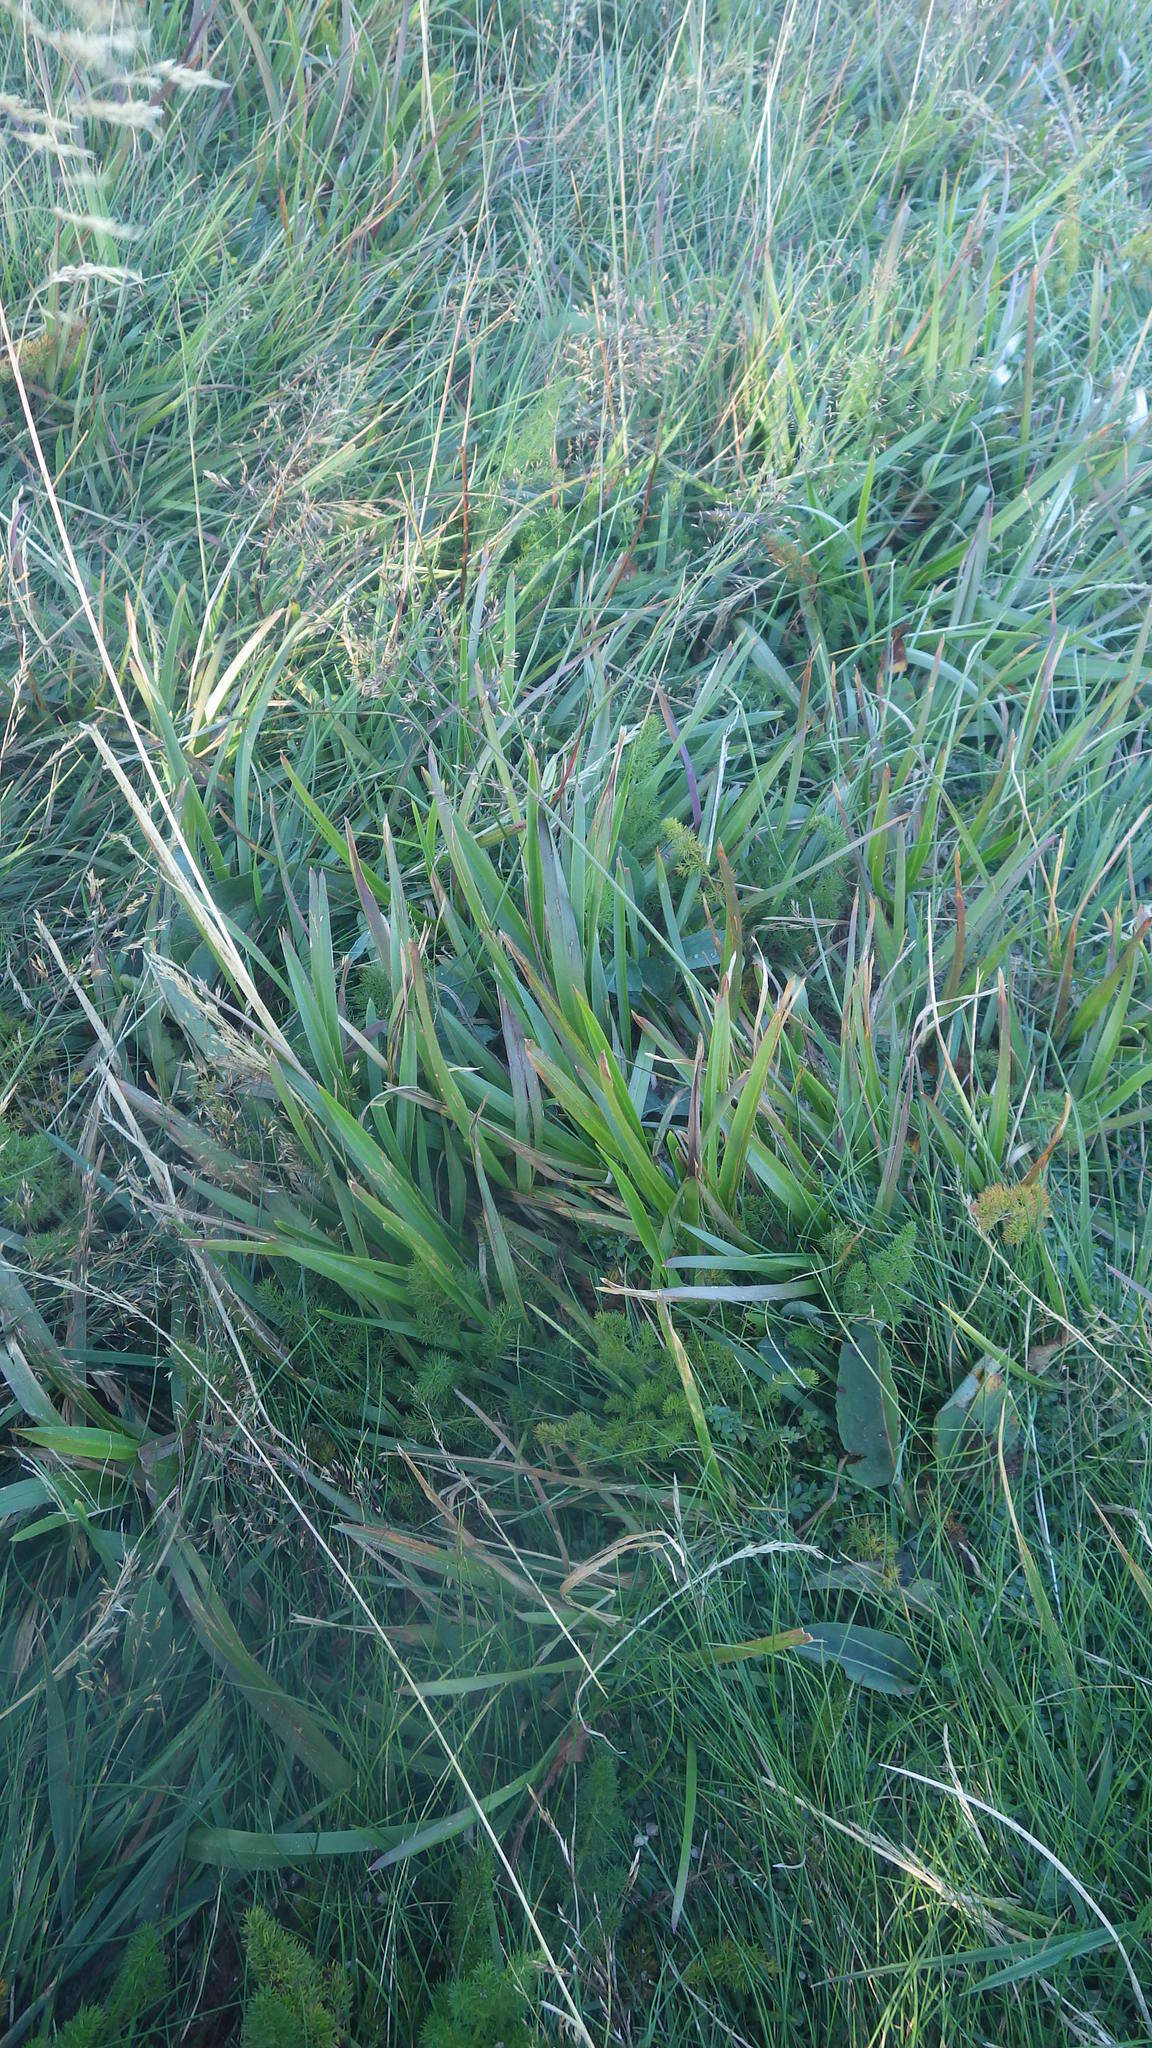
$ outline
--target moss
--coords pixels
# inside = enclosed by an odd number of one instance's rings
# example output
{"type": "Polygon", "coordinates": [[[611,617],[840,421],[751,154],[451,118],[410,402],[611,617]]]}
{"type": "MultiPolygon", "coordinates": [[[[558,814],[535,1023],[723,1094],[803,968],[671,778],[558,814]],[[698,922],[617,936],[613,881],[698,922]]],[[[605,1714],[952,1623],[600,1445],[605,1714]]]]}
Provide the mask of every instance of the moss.
{"type": "Polygon", "coordinates": [[[388,1019],[392,1013],[393,999],[390,979],[384,968],[377,961],[361,965],[356,980],[355,1014],[357,1022],[363,1025],[368,1021],[370,1010],[377,1019],[388,1019]]]}
{"type": "Polygon", "coordinates": [[[725,1935],[714,1941],[688,1964],[684,1980],[695,1990],[706,1991],[711,1987],[719,1988],[741,2003],[766,1979],[776,1973],[776,1961],[759,1945],[725,1935]]]}
{"type": "Polygon", "coordinates": [[[76,1207],[70,1166],[44,1133],[27,1134],[0,1118],[0,1220],[26,1237],[43,1233],[76,1207]]]}
{"type": "Polygon", "coordinates": [[[159,1935],[154,1927],[144,1926],[137,1930],[129,1941],[105,2004],[111,2031],[120,2036],[162,2000],[168,1988],[168,1969],[159,1935]]]}
{"type": "Polygon", "coordinates": [[[451,1400],[453,1391],[460,1378],[459,1361],[448,1352],[440,1349],[426,1353],[413,1383],[413,1391],[418,1401],[434,1412],[442,1408],[451,1400]]]}
{"type": "MultiPolygon", "coordinates": [[[[598,1362],[609,1385],[599,1406],[583,1406],[566,1416],[535,1423],[535,1436],[545,1450],[568,1452],[584,1464],[599,1466],[609,1460],[642,1460],[659,1467],[696,1454],[698,1443],[681,1379],[657,1329],[651,1323],[632,1327],[626,1315],[610,1311],[594,1319],[598,1362]]],[[[759,1386],[754,1401],[748,1401],[748,1377],[732,1342],[721,1336],[688,1345],[695,1378],[707,1395],[707,1418],[725,1442],[753,1447],[774,1465],[779,1452],[791,1439],[775,1413],[771,1391],[759,1386]]]]}
{"type": "Polygon", "coordinates": [[[458,1974],[467,1974],[492,1960],[498,1949],[494,1902],[494,1864],[491,1850],[485,1846],[466,1861],[453,1904],[450,1929],[451,1952],[456,1959],[458,1974]]]}
{"type": "Polygon", "coordinates": [[[683,877],[703,876],[708,872],[709,862],[707,849],[694,830],[670,815],[664,819],[662,828],[664,837],[669,843],[676,872],[683,877]]]}
{"type": "Polygon", "coordinates": [[[625,848],[639,861],[644,861],[651,855],[658,841],[663,820],[660,792],[661,764],[667,741],[661,722],[654,716],[649,716],[633,739],[629,750],[626,792],[620,819],[619,838],[625,848]]]}
{"type": "Polygon", "coordinates": [[[1051,1212],[1051,1203],[1046,1188],[1038,1182],[1024,1182],[1013,1185],[1001,1182],[991,1183],[970,1204],[973,1219],[983,1234],[989,1237],[998,1226],[1007,1245],[1018,1246],[1040,1233],[1051,1212]]]}
{"type": "Polygon", "coordinates": [[[139,2024],[160,2003],[168,1989],[168,1968],[159,1936],[152,1926],[144,1926],[135,1931],[127,1944],[109,1990],[102,2001],[84,2003],[70,2019],[53,2032],[46,2031],[39,2036],[35,2048],[90,2048],[123,2048],[135,2038],[139,2024]]]}
{"type": "Polygon", "coordinates": [[[574,1875],[581,1902],[584,1934],[596,1920],[605,1940],[610,1942],[619,1927],[629,1871],[628,1830],[620,1793],[617,1758],[604,1742],[596,1742],[580,1769],[576,1803],[574,1875]]]}
{"type": "Polygon", "coordinates": [[[56,2048],[104,2048],[112,2039],[104,2007],[98,2004],[85,2004],[53,2035],[45,2033],[40,2038],[40,2043],[54,2042],[56,2048]]]}
{"type": "Polygon", "coordinates": [[[513,1973],[488,1961],[440,1987],[431,2013],[420,2035],[421,2048],[499,2048],[531,2048],[525,1996],[513,1973]]]}
{"type": "Polygon", "coordinates": [[[265,1909],[254,1905],[245,1921],[246,1965],[257,1986],[246,1999],[241,2039],[244,2048],[335,2048],[346,2019],[349,2001],[347,1984],[341,1970],[322,1968],[309,1954],[301,1941],[279,1925],[265,1909]]]}
{"type": "MultiPolygon", "coordinates": [[[[851,1320],[869,1316],[894,1328],[905,1317],[911,1305],[917,1246],[917,1225],[910,1220],[893,1238],[875,1247],[860,1248],[844,1262],[838,1276],[838,1304],[845,1318],[851,1320]]],[[[839,1265],[845,1257],[844,1242],[853,1243],[850,1233],[844,1232],[832,1242],[834,1264],[839,1265]]]]}

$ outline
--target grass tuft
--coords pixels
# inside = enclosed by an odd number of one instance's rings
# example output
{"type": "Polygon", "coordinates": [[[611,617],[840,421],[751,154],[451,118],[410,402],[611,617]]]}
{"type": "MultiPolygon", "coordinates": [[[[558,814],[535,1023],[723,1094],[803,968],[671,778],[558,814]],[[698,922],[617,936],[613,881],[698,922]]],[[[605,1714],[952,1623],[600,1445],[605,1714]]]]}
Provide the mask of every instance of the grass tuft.
{"type": "Polygon", "coordinates": [[[251,2048],[595,2042],[1135,2042],[1149,2028],[1149,1462],[1152,465],[1148,419],[1152,49],[1130,6],[856,7],[843,0],[701,8],[250,0],[227,9],[53,4],[0,25],[0,499],[0,1669],[1,2043],[241,2039],[251,2048]]]}

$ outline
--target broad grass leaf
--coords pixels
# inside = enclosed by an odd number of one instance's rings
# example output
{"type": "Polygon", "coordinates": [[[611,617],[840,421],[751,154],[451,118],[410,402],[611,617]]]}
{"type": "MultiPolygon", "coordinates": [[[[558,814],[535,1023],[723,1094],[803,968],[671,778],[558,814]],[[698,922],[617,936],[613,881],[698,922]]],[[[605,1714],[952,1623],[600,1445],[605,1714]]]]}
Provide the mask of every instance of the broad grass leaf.
{"type": "Polygon", "coordinates": [[[849,1678],[869,1689],[889,1694],[905,1695],[915,1690],[921,1675],[920,1665],[909,1645],[889,1633],[853,1624],[827,1622],[806,1624],[807,1641],[796,1646],[795,1654],[823,1666],[832,1663],[839,1666],[849,1678]]]}
{"type": "Polygon", "coordinates": [[[888,1486],[895,1476],[900,1430],[900,1411],[887,1347],[874,1324],[858,1323],[847,1333],[840,1350],[836,1404],[837,1424],[843,1446],[852,1461],[850,1473],[862,1485],[877,1488],[888,1486]]]}
{"type": "Polygon", "coordinates": [[[934,1438],[937,1461],[942,1468],[951,1465],[965,1447],[971,1449],[982,1443],[990,1449],[996,1444],[1003,1415],[1005,1446],[1013,1449],[1020,1438],[1020,1429],[1010,1394],[1000,1373],[986,1360],[969,1373],[939,1410],[934,1427],[934,1438]]]}
{"type": "Polygon", "coordinates": [[[245,1646],[217,1590],[189,1544],[178,1538],[169,1550],[168,1565],[197,1634],[213,1661],[223,1669],[252,1707],[292,1749],[320,1782],[335,1791],[347,1789],[354,1777],[353,1768],[324,1735],[313,1713],[272,1679],[245,1646]]]}

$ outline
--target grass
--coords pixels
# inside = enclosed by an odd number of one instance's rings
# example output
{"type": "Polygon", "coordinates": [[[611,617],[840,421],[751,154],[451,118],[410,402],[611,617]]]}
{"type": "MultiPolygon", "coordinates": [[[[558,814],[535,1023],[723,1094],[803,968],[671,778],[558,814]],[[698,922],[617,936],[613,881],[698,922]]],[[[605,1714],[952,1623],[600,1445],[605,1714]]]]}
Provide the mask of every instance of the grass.
{"type": "Polygon", "coordinates": [[[386,2044],[1143,2042],[1152,2029],[1149,1324],[1152,486],[1148,425],[1152,50],[1139,8],[893,5],[460,7],[230,5],[6,14],[0,147],[4,556],[0,728],[0,1735],[0,2048],[33,2039],[386,2044]]]}

